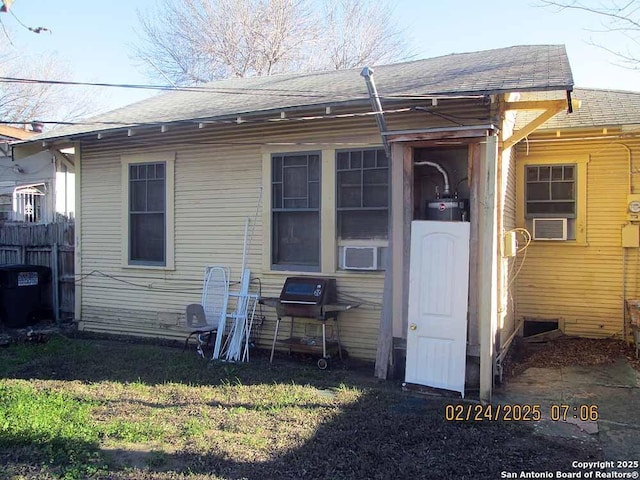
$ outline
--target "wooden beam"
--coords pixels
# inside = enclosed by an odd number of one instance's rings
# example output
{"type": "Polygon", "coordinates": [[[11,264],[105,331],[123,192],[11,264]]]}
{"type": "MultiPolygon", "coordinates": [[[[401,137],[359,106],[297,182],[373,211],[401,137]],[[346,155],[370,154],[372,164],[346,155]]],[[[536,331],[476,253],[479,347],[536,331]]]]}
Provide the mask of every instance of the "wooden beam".
{"type": "Polygon", "coordinates": [[[441,140],[453,139],[472,138],[486,137],[488,134],[487,130],[481,129],[470,129],[466,130],[462,130],[431,132],[426,132],[399,134],[392,134],[387,136],[388,142],[424,141],[441,140]]]}
{"type": "Polygon", "coordinates": [[[567,101],[564,99],[560,99],[556,100],[550,100],[528,101],[505,102],[505,110],[547,110],[553,108],[557,108],[564,109],[567,105],[567,101]]]}
{"type": "MultiPolygon", "coordinates": [[[[567,107],[567,103],[564,99],[562,100],[532,101],[512,102],[505,102],[505,110],[545,110],[539,116],[520,129],[516,131],[508,138],[504,140],[503,145],[504,150],[512,147],[520,141],[567,107]]],[[[580,100],[572,100],[573,112],[580,108],[581,104],[580,100]]]]}
{"type": "Polygon", "coordinates": [[[73,162],[69,160],[66,156],[58,150],[56,149],[51,149],[52,152],[56,159],[66,166],[68,170],[72,173],[76,172],[75,171],[75,166],[73,162]]]}

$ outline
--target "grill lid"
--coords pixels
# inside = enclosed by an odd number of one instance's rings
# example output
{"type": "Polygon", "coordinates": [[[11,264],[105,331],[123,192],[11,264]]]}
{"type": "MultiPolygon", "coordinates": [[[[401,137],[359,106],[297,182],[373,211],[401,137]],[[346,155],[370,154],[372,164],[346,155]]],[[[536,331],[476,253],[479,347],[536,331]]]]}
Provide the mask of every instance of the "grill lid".
{"type": "Polygon", "coordinates": [[[334,278],[295,277],[287,277],[279,298],[281,303],[304,305],[324,305],[336,302],[336,282],[334,278]]]}

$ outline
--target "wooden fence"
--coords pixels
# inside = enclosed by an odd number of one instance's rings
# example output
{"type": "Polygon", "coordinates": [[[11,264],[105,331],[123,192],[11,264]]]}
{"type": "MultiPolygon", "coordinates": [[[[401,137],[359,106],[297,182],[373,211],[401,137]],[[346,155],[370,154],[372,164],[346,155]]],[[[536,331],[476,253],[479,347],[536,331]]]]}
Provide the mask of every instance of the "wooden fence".
{"type": "Polygon", "coordinates": [[[68,221],[48,224],[5,224],[0,226],[0,265],[21,264],[46,266],[51,268],[52,276],[53,309],[57,320],[69,318],[73,318],[75,293],[74,262],[74,223],[68,221]]]}

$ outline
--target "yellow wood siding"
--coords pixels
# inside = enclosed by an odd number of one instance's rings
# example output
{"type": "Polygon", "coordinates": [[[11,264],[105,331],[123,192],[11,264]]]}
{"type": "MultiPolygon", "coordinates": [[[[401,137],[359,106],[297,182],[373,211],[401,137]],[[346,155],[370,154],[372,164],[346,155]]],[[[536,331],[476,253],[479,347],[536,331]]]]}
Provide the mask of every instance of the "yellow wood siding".
{"type": "MultiPolygon", "coordinates": [[[[516,327],[515,311],[516,301],[516,290],[513,279],[515,272],[516,259],[512,258],[502,258],[501,300],[499,305],[501,342],[503,344],[507,341],[516,327]]],[[[503,232],[508,232],[517,227],[516,216],[516,173],[515,150],[512,149],[503,156],[502,179],[504,187],[503,204],[503,232]]],[[[522,245],[522,236],[518,236],[519,243],[522,245]]],[[[503,237],[500,242],[504,241],[503,237]]]]}
{"type": "MultiPolygon", "coordinates": [[[[640,154],[640,141],[636,139],[617,140],[613,139],[570,140],[570,135],[560,135],[560,141],[547,134],[532,138],[528,145],[518,147],[518,163],[526,162],[527,155],[548,158],[550,162],[562,162],[563,158],[588,155],[586,190],[586,205],[578,205],[578,209],[586,207],[586,244],[574,244],[567,242],[533,242],[527,250],[525,260],[517,280],[517,318],[558,319],[566,334],[593,337],[603,337],[622,334],[623,328],[623,285],[626,281],[626,298],[637,298],[640,293],[638,282],[640,256],[637,248],[627,249],[626,278],[623,282],[623,249],[621,245],[621,227],[627,223],[626,214],[627,196],[629,189],[630,167],[636,176],[637,168],[629,162],[640,154]],[[550,140],[536,143],[538,137],[550,140]]],[[[597,137],[593,132],[575,132],[575,136],[597,137]]],[[[640,184],[635,178],[636,189],[640,184]]]]}
{"type": "MultiPolygon", "coordinates": [[[[231,281],[240,281],[244,225],[247,217],[253,221],[258,212],[248,257],[253,279],[259,279],[262,296],[278,296],[288,272],[270,272],[262,255],[271,232],[263,227],[270,191],[260,191],[263,184],[262,158],[265,151],[330,150],[358,145],[381,146],[380,138],[374,117],[300,122],[284,122],[232,125],[172,127],[162,134],[160,128],[135,130],[130,138],[122,132],[86,139],[82,142],[81,229],[82,233],[79,275],[82,289],[82,316],[79,327],[84,330],[141,336],[180,339],[185,338],[184,313],[187,304],[200,301],[205,265],[231,266],[231,281]],[[122,266],[122,248],[127,242],[121,229],[123,196],[121,160],[122,155],[154,154],[175,154],[174,229],[175,264],[173,269],[157,270],[122,266]]],[[[354,358],[375,359],[384,273],[329,271],[323,261],[323,275],[335,276],[341,301],[360,301],[360,307],[342,315],[340,331],[343,345],[354,358]]],[[[389,129],[400,130],[446,126],[440,117],[422,112],[407,112],[386,117],[389,129]]],[[[454,116],[476,117],[483,124],[484,107],[474,102],[456,101],[441,111],[454,116]]],[[[270,346],[275,322],[275,311],[264,307],[265,321],[255,329],[260,346],[270,346]]],[[[324,222],[323,227],[323,248],[335,241],[335,229],[324,222]]],[[[298,328],[310,333],[315,326],[305,328],[301,320],[298,328]]],[[[281,332],[288,333],[289,327],[285,320],[281,332]]]]}

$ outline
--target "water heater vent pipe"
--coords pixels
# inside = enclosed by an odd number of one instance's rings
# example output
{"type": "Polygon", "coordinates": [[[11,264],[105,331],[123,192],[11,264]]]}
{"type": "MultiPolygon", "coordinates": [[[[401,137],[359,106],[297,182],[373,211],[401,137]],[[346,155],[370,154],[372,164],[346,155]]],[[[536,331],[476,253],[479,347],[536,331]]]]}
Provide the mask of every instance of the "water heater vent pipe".
{"type": "Polygon", "coordinates": [[[448,175],[445,169],[439,164],[434,162],[428,161],[420,161],[414,163],[414,166],[420,166],[424,165],[434,167],[442,174],[444,182],[444,188],[443,195],[451,195],[448,175]]]}

